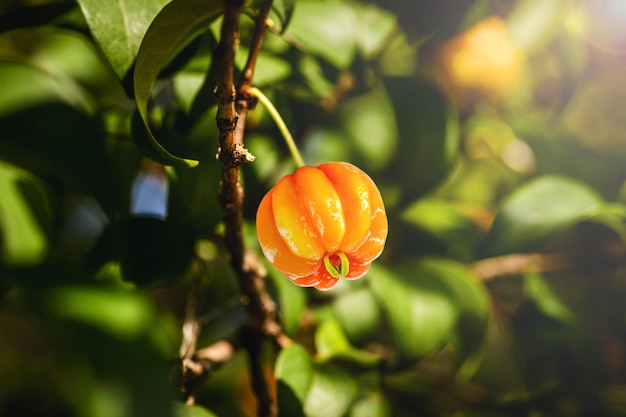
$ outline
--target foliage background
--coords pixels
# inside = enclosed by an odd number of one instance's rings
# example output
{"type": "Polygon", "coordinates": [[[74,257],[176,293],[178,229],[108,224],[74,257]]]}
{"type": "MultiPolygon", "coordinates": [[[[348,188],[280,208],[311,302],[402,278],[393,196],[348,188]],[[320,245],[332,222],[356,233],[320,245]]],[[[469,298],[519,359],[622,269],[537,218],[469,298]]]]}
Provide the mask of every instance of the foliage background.
{"type": "MultiPolygon", "coordinates": [[[[278,352],[268,343],[259,354],[282,416],[616,416],[626,414],[626,284],[623,259],[626,252],[625,124],[621,112],[625,97],[626,10],[621,1],[544,0],[415,1],[275,0],[253,82],[264,91],[284,116],[308,164],[342,159],[360,166],[377,182],[385,200],[391,227],[387,248],[366,277],[324,293],[294,286],[267,264],[267,287],[277,303],[283,330],[295,343],[278,352]]],[[[0,3],[0,415],[93,416],[247,416],[256,414],[245,352],[236,350],[195,393],[195,407],[184,406],[173,371],[181,355],[182,326],[191,318],[200,326],[199,348],[235,338],[246,319],[236,280],[228,263],[218,196],[219,172],[213,51],[219,39],[221,2],[183,0],[99,1],[11,0],[0,3]],[[195,169],[159,151],[150,134],[172,153],[201,162],[195,169]],[[174,164],[166,169],[147,157],[174,164]]],[[[247,116],[245,144],[257,160],[242,167],[246,245],[260,254],[254,231],[255,207],[269,187],[295,166],[274,124],[260,105],[247,116]]],[[[238,71],[244,66],[259,1],[250,2],[240,20],[241,42],[236,62],[238,71]]]]}

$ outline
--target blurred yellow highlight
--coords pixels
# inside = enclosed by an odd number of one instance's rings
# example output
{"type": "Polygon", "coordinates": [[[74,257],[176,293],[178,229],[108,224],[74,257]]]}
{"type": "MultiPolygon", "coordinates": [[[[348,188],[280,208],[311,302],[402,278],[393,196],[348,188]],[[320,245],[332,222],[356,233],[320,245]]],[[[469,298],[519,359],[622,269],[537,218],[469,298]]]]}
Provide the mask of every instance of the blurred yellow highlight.
{"type": "Polygon", "coordinates": [[[458,99],[465,100],[470,93],[479,93],[494,99],[501,99],[518,86],[524,75],[526,58],[524,52],[509,40],[506,22],[497,17],[490,17],[483,20],[446,42],[439,51],[436,58],[436,76],[451,92],[458,99]]]}

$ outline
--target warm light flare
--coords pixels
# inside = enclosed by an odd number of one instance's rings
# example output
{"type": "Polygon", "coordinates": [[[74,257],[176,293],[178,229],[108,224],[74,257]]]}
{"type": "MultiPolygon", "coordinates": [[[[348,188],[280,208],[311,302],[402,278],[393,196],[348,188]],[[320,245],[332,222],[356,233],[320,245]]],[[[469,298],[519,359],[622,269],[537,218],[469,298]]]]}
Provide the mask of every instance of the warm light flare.
{"type": "Polygon", "coordinates": [[[497,17],[489,17],[466,30],[444,44],[437,55],[435,72],[437,77],[450,89],[455,97],[463,99],[470,93],[477,92],[495,98],[501,98],[518,86],[524,74],[525,64],[525,53],[510,41],[506,24],[503,20],[497,17]]]}

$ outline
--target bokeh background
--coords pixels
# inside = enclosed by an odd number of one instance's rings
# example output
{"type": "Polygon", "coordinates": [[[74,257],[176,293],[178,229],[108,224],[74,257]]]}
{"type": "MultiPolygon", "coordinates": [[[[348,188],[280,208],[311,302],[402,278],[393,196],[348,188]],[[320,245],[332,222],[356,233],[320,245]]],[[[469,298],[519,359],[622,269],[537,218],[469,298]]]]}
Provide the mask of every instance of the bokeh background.
{"type": "MultiPolygon", "coordinates": [[[[363,279],[342,283],[328,293],[294,286],[267,263],[267,285],[278,306],[285,332],[295,343],[278,354],[268,346],[262,353],[283,416],[601,417],[626,415],[626,3],[622,0],[371,0],[276,0],[253,82],[269,96],[284,118],[308,164],[347,160],[367,172],[379,185],[391,224],[386,250],[363,279]]],[[[199,390],[194,408],[181,404],[173,372],[181,343],[183,322],[190,313],[201,328],[199,348],[233,336],[245,321],[236,281],[228,265],[217,193],[219,184],[213,51],[219,37],[220,19],[207,18],[162,67],[134,70],[134,63],[159,49],[158,43],[139,47],[147,29],[173,37],[179,28],[150,25],[169,1],[5,0],[0,4],[0,416],[254,416],[255,406],[244,352],[237,351],[199,390]],[[201,161],[197,168],[166,167],[146,157],[147,135],[137,108],[147,111],[153,135],[172,153],[201,161]],[[136,96],[132,80],[153,74],[156,82],[147,96],[136,96]]],[[[254,230],[255,209],[267,189],[296,167],[275,124],[260,105],[247,118],[245,144],[257,160],[244,166],[246,245],[261,256],[254,230]]],[[[245,62],[256,11],[262,2],[254,0],[242,16],[237,71],[245,62]]],[[[176,0],[189,10],[192,17],[194,2],[176,0]]]]}

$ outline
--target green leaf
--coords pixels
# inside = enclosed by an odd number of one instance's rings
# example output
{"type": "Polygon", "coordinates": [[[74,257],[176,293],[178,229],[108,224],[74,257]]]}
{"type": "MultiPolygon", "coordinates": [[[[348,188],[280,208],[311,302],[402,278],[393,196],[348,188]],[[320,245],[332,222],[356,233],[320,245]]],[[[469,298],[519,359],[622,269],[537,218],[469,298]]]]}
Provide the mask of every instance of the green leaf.
{"type": "Polygon", "coordinates": [[[404,366],[435,352],[451,342],[454,346],[459,364],[480,346],[489,314],[488,297],[484,289],[467,269],[463,265],[444,259],[428,258],[415,260],[398,266],[392,270],[386,270],[376,264],[371,267],[369,282],[375,294],[386,313],[391,325],[400,356],[399,365],[404,366]]]}
{"type": "Polygon", "coordinates": [[[135,342],[147,336],[155,348],[166,355],[171,355],[175,350],[176,333],[170,322],[164,320],[142,296],[131,292],[110,291],[93,287],[66,286],[53,288],[45,296],[43,303],[44,309],[53,317],[82,324],[113,336],[120,340],[135,342]]]}
{"type": "Polygon", "coordinates": [[[372,169],[379,169],[385,166],[395,154],[398,143],[398,132],[396,118],[392,103],[383,86],[378,84],[369,92],[346,101],[339,110],[339,116],[340,123],[358,153],[364,158],[364,162],[372,169]]]}
{"type": "Polygon", "coordinates": [[[595,215],[602,203],[602,198],[595,190],[583,183],[567,177],[551,175],[536,178],[521,186],[504,199],[491,229],[485,239],[481,254],[485,256],[495,256],[515,251],[526,250],[545,239],[563,232],[580,222],[595,215]]]}
{"type": "Polygon", "coordinates": [[[333,309],[334,315],[341,325],[341,327],[350,341],[356,344],[364,343],[373,337],[382,324],[381,319],[381,312],[374,296],[370,288],[360,288],[340,294],[333,300],[333,309]]]}
{"type": "Polygon", "coordinates": [[[292,335],[297,331],[303,313],[306,306],[306,290],[294,284],[281,273],[274,268],[268,266],[268,270],[270,278],[278,291],[278,298],[280,306],[279,310],[284,330],[287,334],[292,335]]]}
{"type": "Polygon", "coordinates": [[[375,62],[378,73],[386,75],[405,76],[414,74],[417,68],[417,43],[409,44],[405,34],[399,26],[397,17],[388,11],[375,5],[360,5],[357,11],[360,25],[357,29],[357,47],[362,57],[366,60],[375,62]]]}
{"type": "Polygon", "coordinates": [[[47,254],[48,244],[46,235],[34,212],[35,208],[45,207],[47,203],[45,194],[41,187],[33,177],[26,172],[11,166],[0,161],[0,217],[0,260],[7,265],[21,267],[36,264],[42,261],[47,254]],[[31,202],[23,191],[24,187],[34,188],[35,193],[29,193],[31,202]],[[32,201],[32,197],[36,197],[36,201],[32,201]]]}
{"type": "Polygon", "coordinates": [[[357,36],[356,42],[360,52],[367,60],[381,52],[381,50],[386,44],[390,35],[397,29],[397,19],[393,14],[375,5],[367,4],[369,5],[362,5],[358,10],[360,27],[358,32],[360,36],[357,36]]]}
{"type": "Polygon", "coordinates": [[[315,371],[304,407],[306,417],[341,417],[346,414],[357,393],[357,385],[354,379],[346,372],[338,368],[329,365],[319,364],[314,367],[315,371]]]}
{"type": "Polygon", "coordinates": [[[577,324],[577,318],[573,311],[564,303],[541,275],[534,273],[527,273],[524,278],[525,289],[529,299],[534,300],[539,310],[546,315],[552,318],[568,324],[577,324]]]}
{"type": "Polygon", "coordinates": [[[419,359],[443,347],[451,339],[457,316],[456,308],[446,297],[441,288],[432,291],[427,287],[437,285],[437,281],[432,279],[424,280],[417,270],[409,278],[384,269],[375,263],[369,272],[370,282],[375,294],[388,316],[402,362],[411,362],[419,359]]]}
{"type": "Polygon", "coordinates": [[[343,132],[339,130],[329,128],[324,126],[307,135],[304,145],[301,152],[306,161],[353,161],[354,157],[350,144],[345,139],[343,132]]]}
{"type": "MultiPolygon", "coordinates": [[[[291,73],[292,68],[290,63],[274,55],[260,50],[254,72],[253,84],[257,86],[271,85],[280,81],[288,77],[291,73]]],[[[240,47],[236,56],[236,64],[238,68],[244,68],[250,50],[244,46],[240,47]]]]}
{"type": "Polygon", "coordinates": [[[152,132],[148,108],[152,87],[160,71],[175,55],[186,44],[201,30],[221,15],[224,9],[223,1],[181,0],[172,0],[156,17],[146,33],[138,53],[134,73],[134,91],[139,113],[147,130],[147,135],[139,140],[137,144],[145,155],[154,160],[165,165],[193,167],[197,165],[198,161],[180,158],[173,155],[160,145],[152,132]]]}
{"type": "Polygon", "coordinates": [[[291,22],[285,33],[294,38],[302,45],[306,52],[312,53],[324,58],[339,68],[344,69],[350,66],[356,54],[356,29],[359,23],[355,9],[351,5],[340,2],[328,2],[316,0],[300,0],[295,7],[291,22]]]}
{"type": "Polygon", "coordinates": [[[281,351],[277,360],[275,371],[278,384],[278,404],[282,414],[290,416],[325,417],[340,417],[345,415],[357,392],[356,382],[347,373],[330,365],[314,363],[306,351],[300,346],[294,343],[281,351]]]}
{"type": "Polygon", "coordinates": [[[152,322],[152,312],[149,305],[142,299],[130,293],[104,291],[94,288],[62,287],[50,291],[46,298],[47,306],[54,316],[84,323],[100,329],[124,339],[136,337],[144,331],[152,322]]]}
{"type": "Polygon", "coordinates": [[[123,80],[132,66],[137,54],[139,47],[149,25],[157,14],[169,0],[77,0],[91,32],[107,60],[108,60],[119,79],[123,80]]]}
{"type": "Polygon", "coordinates": [[[349,417],[388,417],[392,416],[391,408],[388,402],[381,393],[373,392],[363,398],[359,399],[352,407],[350,411],[349,417]]]}
{"type": "Polygon", "coordinates": [[[0,116],[16,113],[29,108],[54,102],[61,102],[86,112],[90,108],[87,97],[70,79],[52,76],[48,73],[31,65],[19,62],[0,60],[0,97],[0,116]]]}
{"type": "Polygon", "coordinates": [[[317,350],[318,359],[322,361],[337,360],[362,367],[369,368],[374,367],[379,364],[381,360],[380,356],[367,351],[358,349],[352,346],[344,334],[340,324],[336,319],[328,319],[319,326],[315,334],[315,342],[317,350]]]}
{"type": "Polygon", "coordinates": [[[313,381],[313,363],[307,352],[300,346],[294,343],[281,351],[276,362],[275,372],[278,385],[277,393],[279,407],[282,413],[292,416],[298,416],[303,415],[302,410],[313,381]]]}
{"type": "Polygon", "coordinates": [[[400,216],[403,222],[429,233],[446,244],[449,253],[468,258],[470,253],[473,255],[474,245],[476,239],[472,239],[474,229],[469,219],[463,215],[457,207],[449,201],[440,198],[432,197],[426,197],[416,201],[405,209],[400,216]]]}
{"type": "Polygon", "coordinates": [[[611,230],[621,238],[622,242],[626,242],[626,223],[623,221],[626,220],[626,205],[620,203],[606,202],[600,206],[598,211],[595,216],[591,217],[589,221],[603,226],[611,230]]]}
{"type": "Polygon", "coordinates": [[[277,18],[280,22],[280,27],[272,27],[279,32],[284,32],[290,23],[294,10],[295,0],[275,0],[272,5],[270,17],[273,18],[277,18]]]}
{"type": "Polygon", "coordinates": [[[188,405],[178,402],[174,402],[173,407],[174,417],[217,417],[217,415],[205,408],[201,406],[197,405],[188,405]]]}

